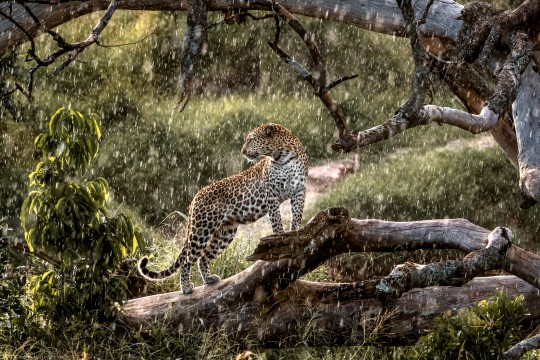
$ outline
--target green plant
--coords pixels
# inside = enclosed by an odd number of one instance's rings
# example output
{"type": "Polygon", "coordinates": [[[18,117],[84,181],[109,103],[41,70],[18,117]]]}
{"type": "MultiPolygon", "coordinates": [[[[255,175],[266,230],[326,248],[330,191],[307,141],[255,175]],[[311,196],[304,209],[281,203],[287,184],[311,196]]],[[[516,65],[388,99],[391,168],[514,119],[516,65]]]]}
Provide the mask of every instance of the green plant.
{"type": "Polygon", "coordinates": [[[128,290],[125,281],[115,273],[126,256],[135,254],[138,247],[145,247],[142,235],[130,218],[122,214],[110,215],[107,210],[108,182],[102,178],[91,180],[80,178],[98,153],[101,133],[96,115],[85,116],[74,110],[60,108],[51,118],[47,132],[36,137],[34,144],[42,153],[42,160],[30,175],[30,185],[32,189],[22,204],[20,216],[26,242],[31,251],[41,251],[55,261],[49,270],[30,279],[29,287],[33,302],[31,309],[37,314],[46,314],[47,322],[62,325],[74,318],[104,320],[113,316],[115,303],[126,299],[128,290]]]}
{"type": "Polygon", "coordinates": [[[481,301],[471,308],[458,311],[450,311],[436,318],[436,327],[421,339],[417,345],[425,350],[425,358],[436,359],[501,359],[504,351],[511,347],[518,339],[517,335],[520,328],[519,321],[525,314],[525,309],[523,303],[523,294],[511,299],[502,291],[498,290],[492,298],[481,301]]]}

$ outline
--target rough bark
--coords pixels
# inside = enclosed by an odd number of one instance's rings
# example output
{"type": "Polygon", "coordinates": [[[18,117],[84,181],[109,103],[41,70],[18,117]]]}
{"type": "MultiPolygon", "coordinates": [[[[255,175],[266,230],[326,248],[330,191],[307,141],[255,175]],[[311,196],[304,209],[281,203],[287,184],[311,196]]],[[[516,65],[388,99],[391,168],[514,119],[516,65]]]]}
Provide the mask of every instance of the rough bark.
{"type": "MultiPolygon", "coordinates": [[[[173,332],[188,332],[216,327],[223,328],[238,340],[262,346],[292,346],[301,341],[317,341],[317,345],[355,345],[385,342],[396,345],[414,342],[423,330],[432,326],[434,316],[452,308],[468,306],[481,299],[489,297],[496,288],[503,287],[512,295],[523,293],[530,316],[523,319],[525,325],[532,325],[540,315],[540,301],[537,288],[516,277],[510,276],[477,278],[461,287],[433,285],[465,282],[480,271],[499,266],[512,256],[507,248],[513,248],[504,237],[502,230],[489,231],[462,219],[397,223],[377,220],[358,220],[349,218],[345,209],[334,208],[318,214],[302,230],[263,238],[250,260],[263,259],[242,272],[215,285],[196,287],[193,294],[187,295],[176,292],[131,300],[125,305],[121,317],[126,323],[147,334],[151,332],[155,323],[165,324],[173,332]],[[427,267],[419,265],[405,277],[396,277],[394,272],[384,279],[342,284],[306,282],[297,278],[314,269],[334,255],[351,251],[385,251],[408,250],[416,248],[454,248],[469,253],[462,263],[462,268],[453,272],[446,271],[449,264],[440,264],[440,269],[429,268],[429,276],[425,274],[427,267]],[[317,336],[329,333],[333,336],[317,336]],[[370,334],[367,339],[360,335],[370,334]],[[322,344],[318,340],[331,342],[322,344]]],[[[528,262],[540,260],[533,254],[527,253],[528,259],[514,257],[509,270],[528,266],[528,262]]],[[[533,272],[530,276],[539,276],[533,272]]]]}
{"type": "MultiPolygon", "coordinates": [[[[298,280],[284,291],[268,292],[260,277],[262,269],[271,270],[270,263],[258,262],[245,271],[214,286],[199,287],[188,297],[178,292],[157,295],[131,300],[125,306],[121,317],[123,321],[147,335],[152,334],[153,327],[168,325],[172,334],[206,330],[212,327],[223,328],[234,340],[245,342],[247,346],[280,347],[299,345],[301,342],[319,346],[385,344],[398,345],[412,344],[428,329],[434,326],[433,318],[445,311],[469,307],[481,300],[491,297],[496,289],[504,289],[510,297],[523,294],[528,315],[523,320],[523,327],[528,330],[540,319],[540,300],[537,295],[538,289],[514,276],[479,277],[460,287],[449,286],[443,287],[436,286],[410,290],[397,300],[393,309],[387,316],[381,316],[384,308],[379,300],[362,296],[363,283],[346,284],[320,283],[298,280]]],[[[276,273],[268,272],[269,277],[276,273]]],[[[278,264],[287,260],[279,260],[278,264]]]]}

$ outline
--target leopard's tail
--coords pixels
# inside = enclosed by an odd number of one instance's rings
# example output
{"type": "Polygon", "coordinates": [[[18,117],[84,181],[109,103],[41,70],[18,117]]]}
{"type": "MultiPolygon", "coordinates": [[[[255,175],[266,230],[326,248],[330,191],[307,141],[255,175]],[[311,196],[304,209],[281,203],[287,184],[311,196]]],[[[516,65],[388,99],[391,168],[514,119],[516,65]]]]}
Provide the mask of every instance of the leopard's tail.
{"type": "Polygon", "coordinates": [[[184,259],[184,257],[181,252],[177,259],[169,268],[162,271],[156,272],[147,269],[148,259],[146,256],[140,259],[138,263],[138,269],[140,274],[144,277],[151,280],[162,279],[168,277],[177,272],[180,268],[184,259]]]}

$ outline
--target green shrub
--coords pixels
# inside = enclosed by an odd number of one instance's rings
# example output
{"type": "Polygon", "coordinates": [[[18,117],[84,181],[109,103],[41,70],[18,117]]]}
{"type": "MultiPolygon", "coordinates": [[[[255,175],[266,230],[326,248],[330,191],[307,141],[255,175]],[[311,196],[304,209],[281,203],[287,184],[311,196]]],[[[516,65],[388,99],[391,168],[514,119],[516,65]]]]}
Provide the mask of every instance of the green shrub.
{"type": "Polygon", "coordinates": [[[425,350],[424,358],[435,359],[473,359],[477,360],[488,359],[503,359],[502,354],[518,341],[519,321],[525,314],[525,309],[523,303],[523,294],[511,300],[504,292],[499,290],[488,300],[482,300],[470,309],[465,309],[458,311],[450,311],[436,318],[436,327],[432,329],[418,342],[417,346],[425,350]]]}
{"type": "Polygon", "coordinates": [[[61,329],[75,319],[104,321],[115,314],[115,303],[124,301],[127,297],[127,284],[116,272],[127,255],[134,255],[138,247],[144,247],[144,242],[139,230],[128,217],[121,214],[112,215],[107,212],[108,184],[102,177],[92,180],[81,178],[98,152],[101,134],[96,115],[84,116],[77,111],[61,108],[50,119],[48,132],[39,135],[35,141],[36,148],[42,152],[42,161],[37,164],[35,171],[30,174],[30,185],[32,189],[24,201],[20,216],[26,242],[32,252],[39,251],[48,256],[53,267],[31,278],[28,285],[32,300],[31,311],[37,315],[42,315],[45,323],[53,328],[61,329]]]}

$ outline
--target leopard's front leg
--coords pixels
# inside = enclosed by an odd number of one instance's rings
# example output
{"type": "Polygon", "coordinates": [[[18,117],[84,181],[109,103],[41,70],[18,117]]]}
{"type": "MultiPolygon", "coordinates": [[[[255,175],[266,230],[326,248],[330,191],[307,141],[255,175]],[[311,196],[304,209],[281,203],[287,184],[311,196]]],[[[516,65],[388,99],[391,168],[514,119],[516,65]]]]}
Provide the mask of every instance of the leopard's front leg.
{"type": "Polygon", "coordinates": [[[292,215],[291,230],[298,230],[300,227],[302,219],[305,200],[305,192],[306,194],[305,188],[296,193],[291,199],[291,211],[292,215]]]}
{"type": "Polygon", "coordinates": [[[272,227],[272,230],[274,234],[282,233],[284,232],[281,218],[280,209],[280,204],[277,198],[270,198],[268,202],[268,212],[272,227]]]}

